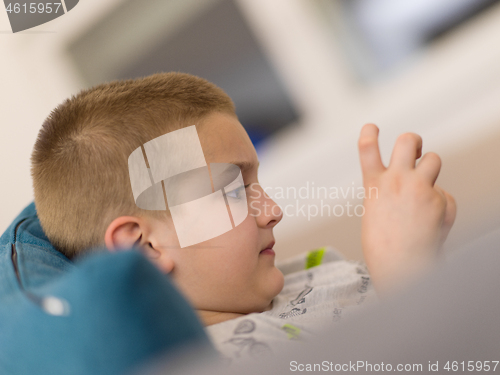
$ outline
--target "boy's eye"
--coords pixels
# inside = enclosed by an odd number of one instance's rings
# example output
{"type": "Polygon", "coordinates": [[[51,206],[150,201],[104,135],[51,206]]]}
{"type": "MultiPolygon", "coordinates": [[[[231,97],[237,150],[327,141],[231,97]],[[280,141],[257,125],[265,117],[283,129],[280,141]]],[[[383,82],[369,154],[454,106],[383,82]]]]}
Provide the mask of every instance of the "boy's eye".
{"type": "Polygon", "coordinates": [[[243,190],[249,186],[250,185],[246,185],[244,186],[242,185],[237,188],[232,190],[228,192],[226,192],[226,196],[227,196],[234,199],[242,199],[243,197],[243,190]]]}

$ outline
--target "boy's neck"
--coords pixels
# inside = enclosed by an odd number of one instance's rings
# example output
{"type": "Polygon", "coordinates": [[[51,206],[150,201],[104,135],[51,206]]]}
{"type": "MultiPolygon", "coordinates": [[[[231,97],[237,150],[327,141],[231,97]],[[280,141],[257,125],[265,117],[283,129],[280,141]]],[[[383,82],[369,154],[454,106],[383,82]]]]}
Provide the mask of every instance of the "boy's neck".
{"type": "MultiPolygon", "coordinates": [[[[243,313],[222,312],[203,310],[196,310],[197,313],[204,326],[209,326],[215,324],[220,323],[243,316],[248,315],[243,313]]],[[[267,311],[271,309],[273,305],[272,300],[268,307],[262,311],[267,311]]]]}
{"type": "Polygon", "coordinates": [[[204,326],[209,326],[215,324],[220,323],[246,315],[241,313],[222,312],[210,311],[201,310],[197,310],[198,315],[202,322],[204,326]]]}

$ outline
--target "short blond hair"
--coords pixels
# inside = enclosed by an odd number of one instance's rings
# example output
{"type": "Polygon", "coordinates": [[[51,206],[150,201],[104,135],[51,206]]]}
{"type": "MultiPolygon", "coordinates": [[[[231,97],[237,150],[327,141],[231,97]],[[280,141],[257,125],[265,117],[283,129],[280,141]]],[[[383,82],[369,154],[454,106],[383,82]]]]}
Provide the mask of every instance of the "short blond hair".
{"type": "Polygon", "coordinates": [[[235,115],[234,104],[224,91],[206,80],[187,74],[170,72],[152,75],[144,78],[106,83],[82,91],[59,105],[44,122],[37,138],[31,158],[35,204],[42,228],[55,248],[70,258],[85,251],[104,244],[105,230],[114,219],[121,216],[148,216],[161,219],[166,217],[166,211],[148,211],[139,208],[135,205],[128,172],[128,157],[134,150],[150,140],[168,132],[192,125],[214,111],[235,115]]]}

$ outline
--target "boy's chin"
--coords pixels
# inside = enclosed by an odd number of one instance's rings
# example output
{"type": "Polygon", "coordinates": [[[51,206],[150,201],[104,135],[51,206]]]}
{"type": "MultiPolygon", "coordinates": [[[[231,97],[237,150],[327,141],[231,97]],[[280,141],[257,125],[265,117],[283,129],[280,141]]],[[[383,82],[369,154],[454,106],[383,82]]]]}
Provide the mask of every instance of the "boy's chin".
{"type": "Polygon", "coordinates": [[[271,276],[269,282],[266,286],[266,288],[269,292],[269,300],[272,301],[282,290],[284,286],[284,278],[283,274],[279,269],[275,267],[273,270],[272,278],[271,276]]]}
{"type": "Polygon", "coordinates": [[[262,298],[261,298],[259,302],[254,304],[251,308],[243,313],[261,312],[270,310],[272,307],[273,299],[280,293],[283,288],[284,284],[284,277],[282,273],[276,268],[273,273],[272,277],[267,278],[264,288],[264,292],[260,294],[262,298]]]}
{"type": "Polygon", "coordinates": [[[273,298],[277,296],[282,290],[284,286],[284,276],[282,272],[277,268],[276,269],[277,273],[279,274],[278,279],[279,280],[277,284],[277,290],[276,294],[273,298]]]}

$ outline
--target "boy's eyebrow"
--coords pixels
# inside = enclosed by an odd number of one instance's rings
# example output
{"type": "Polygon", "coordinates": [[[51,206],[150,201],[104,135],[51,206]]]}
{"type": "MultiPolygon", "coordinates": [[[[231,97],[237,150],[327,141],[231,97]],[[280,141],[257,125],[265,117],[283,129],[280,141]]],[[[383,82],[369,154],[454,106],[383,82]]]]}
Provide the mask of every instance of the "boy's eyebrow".
{"type": "MultiPolygon", "coordinates": [[[[255,165],[253,162],[245,161],[232,161],[228,163],[232,164],[237,165],[240,169],[242,173],[255,167],[255,165]]],[[[257,169],[260,164],[260,162],[257,163],[257,169]]]]}

